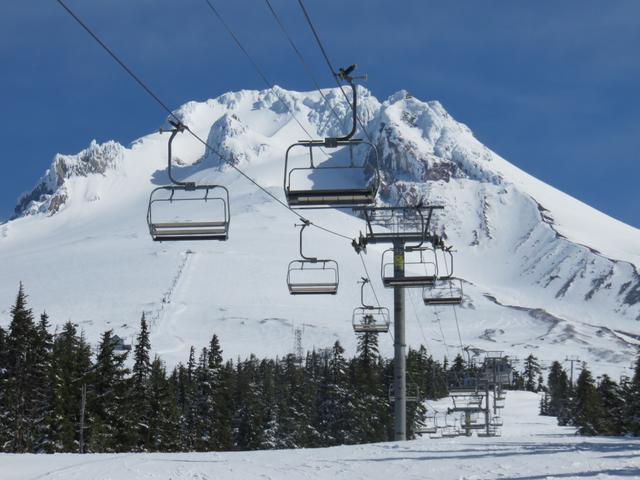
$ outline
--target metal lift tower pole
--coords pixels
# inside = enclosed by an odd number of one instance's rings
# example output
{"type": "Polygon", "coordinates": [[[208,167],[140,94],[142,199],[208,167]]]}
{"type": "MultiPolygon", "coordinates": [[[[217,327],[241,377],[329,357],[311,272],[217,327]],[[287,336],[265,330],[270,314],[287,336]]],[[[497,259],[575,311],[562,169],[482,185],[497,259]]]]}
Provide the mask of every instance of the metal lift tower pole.
{"type": "Polygon", "coordinates": [[[355,212],[362,212],[367,223],[367,233],[366,238],[354,239],[353,245],[358,254],[362,248],[361,240],[365,240],[364,245],[369,244],[384,243],[393,245],[393,276],[394,282],[388,282],[389,278],[385,274],[385,264],[383,255],[383,283],[387,286],[393,286],[394,292],[394,373],[393,385],[394,389],[394,438],[397,442],[406,440],[406,370],[405,299],[406,282],[402,280],[405,276],[405,243],[410,242],[415,242],[419,248],[424,242],[433,242],[435,238],[429,235],[429,227],[433,211],[444,209],[442,205],[432,205],[428,206],[420,204],[416,206],[374,207],[354,208],[355,212]],[[426,219],[423,212],[427,213],[426,219]]]}
{"type": "MultiPolygon", "coordinates": [[[[394,404],[395,440],[400,441],[406,440],[406,377],[405,338],[405,294],[403,286],[394,286],[394,404]]],[[[394,278],[400,278],[404,277],[404,241],[400,240],[393,241],[394,253],[394,278]]]]}

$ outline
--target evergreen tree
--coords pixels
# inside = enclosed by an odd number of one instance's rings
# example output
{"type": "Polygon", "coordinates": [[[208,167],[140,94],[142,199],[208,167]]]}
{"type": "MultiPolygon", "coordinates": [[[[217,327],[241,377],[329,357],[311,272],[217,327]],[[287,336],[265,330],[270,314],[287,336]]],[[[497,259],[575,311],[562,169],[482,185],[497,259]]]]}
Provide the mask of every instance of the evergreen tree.
{"type": "Polygon", "coordinates": [[[566,411],[568,404],[570,391],[569,380],[566,372],[558,361],[554,361],[550,368],[547,380],[548,396],[549,396],[548,403],[547,415],[559,417],[559,419],[564,415],[566,419],[566,411]]]}
{"type": "Polygon", "coordinates": [[[465,361],[461,354],[457,354],[449,371],[450,385],[454,387],[464,387],[466,378],[467,366],[465,361]]]}
{"type": "Polygon", "coordinates": [[[31,310],[27,308],[26,295],[21,282],[15,303],[10,312],[11,316],[11,321],[6,342],[6,362],[2,388],[5,392],[5,402],[4,427],[8,429],[9,433],[5,446],[6,451],[22,453],[35,451],[38,442],[34,419],[31,416],[36,408],[36,378],[40,377],[37,367],[38,360],[35,350],[38,335],[31,310]]]}
{"type": "Polygon", "coordinates": [[[214,420],[214,442],[213,449],[221,451],[228,451],[234,449],[233,426],[233,422],[235,405],[233,395],[235,388],[235,368],[232,361],[228,361],[223,365],[221,364],[216,370],[214,392],[216,414],[214,420]]]}
{"type": "Polygon", "coordinates": [[[344,349],[337,340],[326,356],[320,388],[318,430],[325,445],[336,445],[354,443],[354,405],[351,401],[352,395],[347,374],[347,363],[344,357],[344,349]]]}
{"type": "Polygon", "coordinates": [[[426,390],[424,373],[426,369],[427,360],[426,351],[421,345],[421,349],[417,351],[409,348],[406,365],[407,367],[407,375],[410,380],[410,385],[413,385],[413,389],[409,389],[408,394],[416,397],[416,402],[407,402],[407,413],[406,411],[407,423],[406,430],[408,439],[415,439],[415,432],[425,425],[426,415],[426,406],[423,400],[423,393],[426,390]]]}
{"type": "MultiPolygon", "coordinates": [[[[259,374],[262,379],[262,384],[261,389],[263,393],[264,404],[263,421],[263,444],[267,449],[286,448],[295,443],[282,432],[281,428],[282,418],[288,415],[287,388],[282,388],[281,380],[283,376],[278,362],[269,361],[264,358],[260,363],[259,370],[259,374]]],[[[296,362],[299,360],[294,358],[296,362]]]]}
{"type": "Polygon", "coordinates": [[[514,369],[512,373],[512,381],[511,388],[514,390],[525,390],[525,382],[524,378],[521,373],[514,369]]]}
{"type": "Polygon", "coordinates": [[[130,391],[128,396],[128,400],[131,404],[131,408],[129,409],[130,421],[134,426],[132,434],[132,441],[134,450],[139,451],[145,451],[150,448],[151,442],[149,431],[149,424],[151,420],[150,402],[148,388],[149,379],[151,371],[150,354],[151,347],[148,328],[144,312],[140,321],[140,330],[137,337],[134,349],[134,361],[130,383],[130,391]]]}
{"type": "Polygon", "coordinates": [[[116,351],[116,344],[114,340],[112,330],[103,333],[98,349],[94,371],[89,388],[92,395],[90,399],[91,429],[90,448],[92,452],[105,452],[128,451],[133,443],[132,433],[133,425],[128,411],[130,407],[125,400],[129,390],[126,378],[128,371],[124,364],[128,353],[120,353],[116,351]]]}
{"type": "Polygon", "coordinates": [[[374,332],[366,332],[358,335],[358,341],[355,361],[352,368],[353,376],[351,384],[355,386],[353,399],[356,409],[355,427],[356,443],[366,443],[386,440],[386,426],[384,420],[386,411],[389,407],[388,396],[384,388],[381,375],[382,371],[379,360],[378,339],[378,334],[374,332]]]}
{"type": "Polygon", "coordinates": [[[624,427],[622,423],[624,403],[621,390],[617,384],[608,375],[604,374],[601,379],[597,387],[597,391],[601,401],[603,409],[603,415],[599,434],[608,435],[621,435],[624,427]]]}
{"type": "Polygon", "coordinates": [[[176,383],[176,387],[178,402],[178,406],[180,413],[180,443],[183,451],[191,451],[195,450],[196,438],[195,426],[196,420],[196,369],[195,350],[193,346],[190,349],[189,356],[186,367],[181,364],[177,367],[176,383]]]}
{"type": "Polygon", "coordinates": [[[539,366],[538,360],[532,353],[525,359],[524,372],[523,370],[524,386],[525,390],[533,392],[537,391],[538,386],[537,381],[541,373],[540,364],[539,366]]]}
{"type": "Polygon", "coordinates": [[[209,352],[207,348],[203,348],[199,357],[198,363],[195,374],[195,390],[194,403],[195,401],[194,436],[195,441],[194,448],[198,451],[205,451],[212,450],[214,441],[214,424],[213,419],[217,414],[215,407],[214,386],[214,376],[212,370],[210,369],[209,352]]]}
{"type": "Polygon", "coordinates": [[[623,397],[625,404],[623,411],[624,411],[624,427],[625,433],[640,437],[640,352],[636,360],[634,375],[632,378],[625,386],[623,397]]]}
{"type": "Polygon", "coordinates": [[[173,384],[166,376],[165,366],[159,358],[155,357],[151,365],[148,383],[149,420],[147,449],[151,451],[179,451],[180,447],[179,422],[180,417],[177,406],[176,392],[173,384]]]}
{"type": "Polygon", "coordinates": [[[49,429],[51,433],[53,444],[53,450],[57,452],[79,452],[80,428],[80,416],[82,385],[87,383],[91,364],[91,348],[80,334],[80,337],[74,324],[67,322],[55,339],[53,345],[51,374],[53,395],[51,418],[49,429]]]}
{"type": "Polygon", "coordinates": [[[50,453],[55,451],[55,441],[50,431],[53,397],[52,356],[53,338],[49,331],[48,315],[44,312],[36,326],[33,353],[33,374],[32,379],[34,383],[32,403],[32,408],[29,416],[34,424],[36,438],[34,447],[36,452],[45,452],[50,453]]]}
{"type": "Polygon", "coordinates": [[[6,389],[7,384],[6,380],[7,366],[7,342],[6,333],[4,329],[0,326],[0,451],[4,451],[4,445],[8,442],[10,435],[8,420],[8,411],[6,389]]]}
{"type": "Polygon", "coordinates": [[[549,415],[549,407],[550,397],[548,393],[549,392],[544,392],[540,397],[539,411],[539,415],[543,415],[544,416],[549,415]]]}
{"type": "Polygon", "coordinates": [[[253,450],[260,449],[264,444],[264,432],[263,428],[264,422],[264,406],[261,401],[261,394],[256,374],[257,370],[257,358],[252,354],[249,359],[238,363],[236,370],[236,391],[235,396],[236,402],[235,417],[234,421],[235,425],[234,431],[235,435],[235,447],[240,450],[253,450]]]}
{"type": "Polygon", "coordinates": [[[280,448],[294,448],[306,446],[310,435],[310,426],[311,420],[309,407],[313,405],[313,398],[305,398],[308,392],[305,388],[303,370],[298,366],[296,357],[291,354],[284,357],[280,362],[279,375],[280,404],[277,412],[281,439],[280,448]]]}
{"type": "Polygon", "coordinates": [[[582,435],[596,435],[602,431],[602,421],[604,413],[600,397],[598,393],[593,379],[589,370],[584,366],[576,384],[575,396],[573,400],[571,414],[572,424],[578,427],[578,433],[582,435]]]}

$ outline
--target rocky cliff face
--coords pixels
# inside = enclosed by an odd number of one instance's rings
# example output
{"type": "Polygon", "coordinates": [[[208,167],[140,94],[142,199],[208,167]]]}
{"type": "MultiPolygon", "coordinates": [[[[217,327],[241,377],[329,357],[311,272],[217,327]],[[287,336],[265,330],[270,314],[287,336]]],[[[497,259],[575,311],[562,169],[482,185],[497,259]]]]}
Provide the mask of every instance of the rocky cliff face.
{"type": "Polygon", "coordinates": [[[87,177],[91,175],[107,175],[110,169],[114,169],[119,161],[123,158],[124,148],[118,142],[110,141],[99,145],[94,139],[88,148],[75,155],[56,155],[50,167],[31,191],[22,195],[18,200],[15,210],[15,217],[42,213],[52,215],[59,211],[69,199],[65,181],[73,177],[87,177]]]}

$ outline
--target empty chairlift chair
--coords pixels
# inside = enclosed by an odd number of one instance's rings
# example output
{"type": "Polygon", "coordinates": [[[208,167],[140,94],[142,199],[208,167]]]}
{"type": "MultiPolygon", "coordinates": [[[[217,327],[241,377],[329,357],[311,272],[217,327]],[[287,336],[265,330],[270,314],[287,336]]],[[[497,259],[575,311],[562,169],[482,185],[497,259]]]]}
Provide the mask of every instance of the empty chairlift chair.
{"type": "Polygon", "coordinates": [[[454,278],[444,279],[439,278],[434,281],[433,285],[429,286],[423,288],[423,301],[425,305],[458,305],[462,303],[463,297],[463,291],[461,279],[454,278]]]}
{"type": "Polygon", "coordinates": [[[455,418],[451,420],[449,415],[445,415],[445,424],[440,435],[444,438],[451,438],[456,437],[460,435],[460,431],[456,426],[455,418]]]}
{"type": "Polygon", "coordinates": [[[389,310],[385,307],[376,307],[364,304],[364,286],[369,283],[369,278],[362,278],[361,282],[361,306],[354,309],[352,317],[352,324],[355,333],[385,333],[389,331],[390,321],[390,317],[389,310]]]}
{"type": "Polygon", "coordinates": [[[198,185],[193,182],[177,181],[172,174],[172,143],[177,133],[184,131],[186,127],[180,123],[170,122],[173,126],[168,145],[168,175],[172,184],[158,187],[153,190],[150,196],[147,213],[147,222],[150,234],[154,241],[211,240],[227,240],[230,222],[229,193],[225,186],[209,184],[198,185]]]}
{"type": "Polygon", "coordinates": [[[453,255],[451,247],[447,248],[440,246],[434,250],[437,267],[438,277],[432,285],[426,286],[423,290],[423,300],[425,305],[458,305],[462,303],[463,295],[462,280],[453,277],[453,255]]]}
{"type": "Polygon", "coordinates": [[[503,418],[500,416],[493,416],[491,419],[491,426],[496,427],[502,427],[503,425],[503,418]]]}
{"type": "Polygon", "coordinates": [[[394,271],[394,266],[396,262],[393,249],[389,249],[383,252],[381,264],[381,274],[384,287],[418,287],[433,286],[438,277],[438,269],[435,254],[431,247],[420,247],[410,247],[405,249],[404,270],[404,275],[400,277],[396,277],[394,271]]]}
{"type": "Polygon", "coordinates": [[[353,82],[355,78],[350,75],[356,66],[353,65],[345,70],[341,69],[337,76],[341,80],[347,80],[353,91],[352,115],[353,121],[352,129],[346,136],[325,138],[324,140],[301,140],[289,147],[286,152],[284,174],[284,190],[288,204],[293,208],[309,208],[352,207],[373,204],[380,184],[380,178],[377,150],[373,144],[362,139],[352,138],[356,131],[357,123],[357,89],[353,82]]]}
{"type": "Polygon", "coordinates": [[[301,259],[291,261],[288,266],[287,279],[287,285],[291,295],[333,295],[337,293],[339,282],[339,274],[338,265],[336,261],[329,259],[321,259],[305,256],[302,251],[302,235],[305,228],[311,224],[308,220],[304,220],[301,225],[300,236],[299,251],[301,259]]]}
{"type": "Polygon", "coordinates": [[[436,420],[437,413],[433,412],[432,414],[426,416],[424,425],[418,430],[418,433],[423,434],[430,434],[428,435],[436,434],[438,431],[437,418],[436,420]]]}

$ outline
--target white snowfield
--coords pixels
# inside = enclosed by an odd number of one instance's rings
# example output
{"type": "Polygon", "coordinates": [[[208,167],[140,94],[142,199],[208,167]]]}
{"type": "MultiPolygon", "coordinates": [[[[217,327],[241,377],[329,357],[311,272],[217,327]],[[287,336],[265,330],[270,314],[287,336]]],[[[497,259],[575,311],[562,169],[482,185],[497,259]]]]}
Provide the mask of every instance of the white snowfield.
{"type": "Polygon", "coordinates": [[[444,439],[423,438],[413,441],[314,449],[238,452],[165,454],[112,454],[0,455],[0,479],[6,480],[265,480],[317,479],[322,480],[378,480],[401,479],[470,480],[493,479],[529,480],[556,479],[640,479],[640,439],[607,437],[583,437],[574,435],[572,428],[555,426],[555,418],[537,416],[539,396],[528,392],[509,392],[505,402],[503,436],[496,438],[460,437],[444,439]]]}
{"type": "MultiPolygon", "coordinates": [[[[328,347],[339,339],[350,354],[356,349],[350,314],[359,303],[359,280],[364,274],[362,264],[347,240],[314,228],[305,231],[305,253],[339,261],[340,285],[336,296],[291,297],[285,283],[288,262],[298,257],[298,218],[245,180],[185,132],[174,141],[175,177],[227,185],[231,194],[231,224],[228,242],[151,242],[145,219],[150,190],[166,183],[166,153],[168,133],[145,135],[127,149],[114,142],[92,145],[78,155],[58,155],[35,189],[20,200],[20,217],[0,226],[0,324],[7,325],[19,281],[23,281],[35,313],[46,310],[55,326],[72,320],[94,344],[107,328],[132,342],[143,311],[151,322],[152,346],[170,366],[187,359],[189,346],[204,347],[214,332],[220,337],[225,357],[280,355],[293,351],[295,328],[303,329],[303,349],[328,347]]],[[[434,219],[434,226],[456,250],[454,274],[463,279],[464,301],[460,308],[424,306],[419,288],[407,293],[407,342],[413,346],[425,344],[437,358],[456,355],[461,343],[522,358],[533,352],[544,363],[578,354],[596,373],[627,374],[640,342],[640,231],[611,218],[524,173],[480,143],[467,127],[455,121],[438,102],[423,102],[400,91],[382,103],[361,87],[359,114],[380,151],[384,199],[390,203],[419,200],[444,204],[446,209],[434,219]]],[[[176,111],[187,125],[282,200],[284,152],[289,145],[306,136],[275,95],[268,91],[237,91],[209,101],[188,103],[176,111]]],[[[349,129],[349,109],[339,91],[330,88],[325,92],[343,122],[338,122],[317,93],[278,91],[314,138],[336,135],[349,129]]],[[[347,210],[300,211],[314,222],[352,238],[365,229],[364,222],[347,210]]],[[[370,245],[364,259],[382,305],[392,306],[392,292],[382,287],[379,270],[383,245],[370,245]]],[[[392,336],[384,335],[380,341],[383,354],[392,354],[392,336]]],[[[367,303],[375,301],[367,290],[367,303]]]]}

